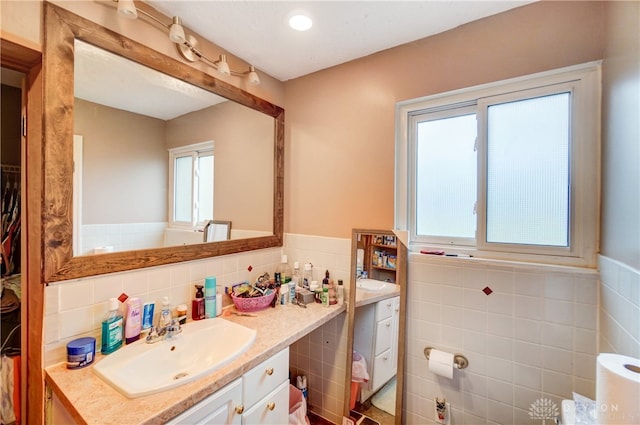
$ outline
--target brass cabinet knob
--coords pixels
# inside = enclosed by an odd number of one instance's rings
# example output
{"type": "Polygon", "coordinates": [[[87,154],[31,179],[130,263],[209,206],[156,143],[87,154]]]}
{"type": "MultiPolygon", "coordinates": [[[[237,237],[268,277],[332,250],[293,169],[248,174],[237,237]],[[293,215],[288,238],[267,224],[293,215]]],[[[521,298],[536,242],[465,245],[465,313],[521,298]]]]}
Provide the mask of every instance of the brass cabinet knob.
{"type": "Polygon", "coordinates": [[[273,368],[269,368],[267,369],[266,370],[266,374],[270,376],[274,373],[274,369],[273,368]]]}
{"type": "Polygon", "coordinates": [[[235,412],[238,414],[242,414],[244,411],[244,406],[242,405],[240,405],[235,407],[235,412]]]}
{"type": "Polygon", "coordinates": [[[267,404],[267,408],[271,411],[273,411],[275,408],[275,403],[273,402],[271,402],[267,404]]]}

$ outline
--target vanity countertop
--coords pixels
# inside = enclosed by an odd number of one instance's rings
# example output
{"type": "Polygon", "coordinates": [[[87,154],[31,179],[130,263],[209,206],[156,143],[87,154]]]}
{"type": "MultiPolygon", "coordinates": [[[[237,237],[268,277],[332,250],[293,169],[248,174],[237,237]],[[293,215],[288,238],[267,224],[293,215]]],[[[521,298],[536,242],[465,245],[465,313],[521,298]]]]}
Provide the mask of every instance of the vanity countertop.
{"type": "MultiPolygon", "coordinates": [[[[229,315],[225,319],[256,330],[257,334],[255,342],[247,351],[229,364],[205,377],[172,389],[151,395],[132,399],[127,398],[97,376],[93,370],[93,365],[82,369],[68,370],[65,363],[56,364],[45,369],[45,381],[74,419],[80,424],[152,424],[165,422],[212,394],[260,363],[345,311],[345,305],[326,307],[311,302],[305,309],[295,305],[289,305],[270,308],[254,313],[257,317],[229,315]]],[[[103,356],[98,353],[94,364],[100,361],[103,356]]]]}
{"type": "Polygon", "coordinates": [[[355,304],[356,308],[359,307],[375,303],[382,300],[395,297],[400,296],[400,285],[394,285],[394,291],[374,292],[359,290],[356,289],[356,300],[355,304]]]}

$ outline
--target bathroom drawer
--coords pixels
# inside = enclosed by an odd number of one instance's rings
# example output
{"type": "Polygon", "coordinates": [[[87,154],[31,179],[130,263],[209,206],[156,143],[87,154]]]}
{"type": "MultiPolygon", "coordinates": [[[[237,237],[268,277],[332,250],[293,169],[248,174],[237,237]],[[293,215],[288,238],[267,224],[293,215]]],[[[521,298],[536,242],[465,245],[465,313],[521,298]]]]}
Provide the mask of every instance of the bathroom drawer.
{"type": "Polygon", "coordinates": [[[269,359],[266,360],[243,375],[243,401],[245,406],[251,406],[276,388],[280,384],[284,381],[288,381],[289,355],[289,348],[287,347],[269,359]]]}
{"type": "Polygon", "coordinates": [[[242,423],[245,425],[265,424],[270,425],[280,425],[288,423],[289,413],[289,381],[285,380],[273,391],[253,405],[247,404],[248,409],[242,414],[242,423]]]}
{"type": "Polygon", "coordinates": [[[376,322],[376,331],[375,340],[374,355],[378,355],[384,351],[390,350],[394,332],[392,325],[393,325],[393,318],[389,316],[389,318],[376,322]]]}
{"type": "Polygon", "coordinates": [[[392,350],[388,350],[374,358],[374,372],[371,387],[374,391],[378,389],[396,374],[396,368],[394,360],[394,354],[392,350]]]}
{"type": "Polygon", "coordinates": [[[392,316],[394,309],[394,299],[393,298],[380,301],[376,304],[376,320],[380,320],[388,318],[392,316]]]}
{"type": "Polygon", "coordinates": [[[242,405],[242,379],[237,379],[203,400],[197,404],[168,422],[167,425],[190,425],[219,423],[230,424],[240,424],[240,415],[236,414],[235,408],[242,405]]]}

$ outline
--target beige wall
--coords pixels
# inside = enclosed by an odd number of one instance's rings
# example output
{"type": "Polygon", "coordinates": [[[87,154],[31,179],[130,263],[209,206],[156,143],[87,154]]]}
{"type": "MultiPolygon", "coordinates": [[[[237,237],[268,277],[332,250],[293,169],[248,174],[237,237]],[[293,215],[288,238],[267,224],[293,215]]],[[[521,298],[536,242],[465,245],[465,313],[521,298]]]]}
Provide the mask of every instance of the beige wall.
{"type": "Polygon", "coordinates": [[[165,137],[165,121],[129,112],[108,107],[76,98],[74,114],[74,133],[83,136],[83,224],[97,224],[163,222],[167,222],[168,154],[164,143],[165,137]]]}
{"type": "Polygon", "coordinates": [[[394,108],[396,102],[427,95],[590,61],[602,58],[603,43],[602,2],[540,2],[471,23],[441,34],[414,42],[285,83],[287,119],[286,130],[285,232],[349,238],[352,227],[392,228],[394,224],[394,108]]]}
{"type": "Polygon", "coordinates": [[[601,251],[603,255],[623,263],[640,271],[640,59],[640,3],[636,1],[628,2],[608,2],[605,10],[606,40],[603,69],[603,109],[602,164],[603,173],[602,188],[602,232],[601,251]]]}
{"type": "Polygon", "coordinates": [[[215,160],[214,220],[232,220],[232,229],[255,230],[272,232],[273,228],[273,182],[274,118],[233,102],[224,102],[214,106],[181,116],[167,122],[167,144],[168,148],[213,140],[215,160]]]}

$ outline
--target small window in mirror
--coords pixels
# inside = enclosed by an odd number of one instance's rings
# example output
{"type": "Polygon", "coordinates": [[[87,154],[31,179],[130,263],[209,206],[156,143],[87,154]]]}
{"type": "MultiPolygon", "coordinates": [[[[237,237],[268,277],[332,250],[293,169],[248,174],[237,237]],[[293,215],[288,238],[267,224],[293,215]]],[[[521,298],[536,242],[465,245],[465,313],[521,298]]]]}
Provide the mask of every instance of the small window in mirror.
{"type": "Polygon", "coordinates": [[[213,141],[175,148],[169,150],[170,188],[169,194],[170,212],[170,226],[195,229],[202,226],[213,217],[214,160],[213,141]]]}

